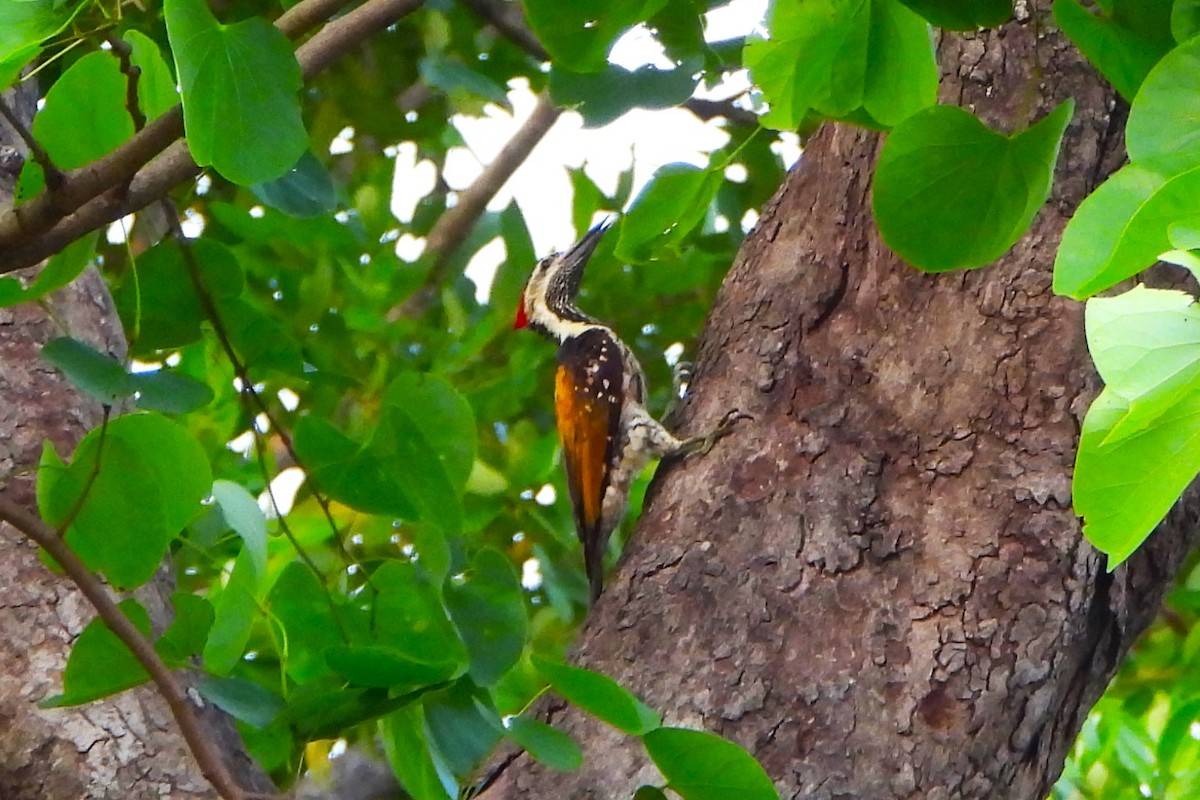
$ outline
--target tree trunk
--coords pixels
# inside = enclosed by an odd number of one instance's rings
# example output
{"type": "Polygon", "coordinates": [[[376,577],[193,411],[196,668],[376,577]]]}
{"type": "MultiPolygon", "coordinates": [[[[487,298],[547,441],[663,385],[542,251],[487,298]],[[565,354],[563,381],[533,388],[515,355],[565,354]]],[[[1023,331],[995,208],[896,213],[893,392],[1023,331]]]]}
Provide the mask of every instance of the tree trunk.
{"type": "MultiPolygon", "coordinates": [[[[69,581],[48,571],[38,560],[36,547],[6,524],[0,522],[0,800],[145,800],[162,797],[184,800],[217,797],[189,753],[162,698],[149,686],[77,708],[38,709],[37,702],[62,691],[62,672],[72,642],[95,615],[93,609],[69,581]]],[[[84,434],[102,421],[102,408],[40,359],[40,347],[51,338],[69,334],[118,357],[126,352],[123,334],[108,291],[98,273],[90,268],[77,282],[41,302],[0,309],[0,493],[35,510],[34,475],[43,441],[49,439],[61,455],[68,457],[84,434]]],[[[248,786],[271,787],[263,774],[245,756],[230,722],[211,708],[204,717],[239,767],[234,770],[248,786]]],[[[0,121],[0,209],[8,206],[24,148],[13,132],[0,121]]],[[[159,631],[171,618],[163,582],[156,581],[137,593],[159,631]]],[[[10,92],[4,100],[30,120],[34,109],[32,98],[14,98],[10,92]]],[[[35,269],[18,274],[30,278],[35,269]]]]}
{"type": "MultiPolygon", "coordinates": [[[[1054,194],[1027,236],[998,263],[974,272],[927,276],[899,262],[880,241],[870,213],[871,173],[882,138],[846,127],[828,126],[817,135],[747,241],[726,281],[703,337],[687,429],[701,429],[734,407],[755,415],[711,452],[659,475],[623,565],[598,604],[576,659],[617,679],[675,724],[713,730],[742,744],[760,759],[785,798],[992,798],[1042,800],[1059,773],[1074,736],[1134,638],[1149,622],[1196,532],[1200,501],[1191,491],[1137,555],[1110,575],[1071,510],[1070,479],[1080,422],[1098,387],[1084,344],[1081,304],[1051,294],[1051,266],[1062,229],[1080,200],[1123,158],[1116,98],[1063,37],[1024,20],[995,31],[942,38],[943,100],[969,106],[1000,131],[1019,130],[1070,96],[1078,105],[1060,158],[1054,194]]],[[[640,783],[662,783],[635,743],[571,709],[554,720],[585,746],[584,769],[564,777],[521,757],[505,768],[485,798],[628,798],[640,783]]]]}

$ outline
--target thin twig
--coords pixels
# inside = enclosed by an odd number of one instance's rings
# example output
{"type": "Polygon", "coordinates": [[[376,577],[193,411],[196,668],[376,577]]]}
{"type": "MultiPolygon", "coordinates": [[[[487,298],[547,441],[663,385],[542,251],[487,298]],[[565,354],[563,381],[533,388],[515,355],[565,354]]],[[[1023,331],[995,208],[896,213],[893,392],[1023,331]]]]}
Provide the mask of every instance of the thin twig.
{"type": "Polygon", "coordinates": [[[127,42],[114,32],[106,34],[106,41],[110,44],[112,52],[118,59],[120,71],[126,76],[126,109],[132,119],[135,131],[141,131],[147,123],[147,119],[141,109],[138,97],[138,91],[141,75],[141,68],[131,62],[132,48],[127,42]]]}
{"type": "Polygon", "coordinates": [[[54,163],[49,155],[21,120],[12,111],[4,101],[0,99],[0,116],[13,130],[25,145],[34,161],[41,167],[47,187],[52,192],[60,191],[66,180],[66,176],[54,163]]]}
{"type": "MultiPolygon", "coordinates": [[[[89,231],[148,205],[174,186],[194,175],[197,170],[180,138],[183,133],[182,107],[178,104],[149,123],[131,139],[102,158],[66,174],[60,191],[35,198],[0,217],[0,274],[35,264],[89,231]],[[128,180],[129,192],[117,191],[128,180]]],[[[420,0],[371,0],[328,25],[296,51],[306,81],[370,35],[420,6],[420,0]],[[363,30],[351,25],[347,35],[326,35],[329,28],[336,26],[336,33],[344,32],[350,19],[369,19],[377,25],[363,30]],[[378,16],[392,14],[382,25],[376,22],[378,16]]],[[[296,38],[329,15],[348,4],[351,0],[303,0],[275,21],[276,26],[290,38],[296,38]]]]}
{"type": "Polygon", "coordinates": [[[107,434],[107,429],[110,418],[111,406],[104,404],[102,408],[102,421],[93,463],[82,490],[64,519],[57,527],[58,534],[63,537],[82,509],[88,497],[101,470],[101,461],[107,434]]]}
{"type": "MultiPolygon", "coordinates": [[[[263,413],[272,427],[279,431],[282,438],[287,437],[271,415],[268,407],[254,387],[246,366],[234,347],[212,296],[203,282],[202,272],[188,240],[179,224],[177,210],[168,198],[161,201],[171,232],[181,250],[184,262],[198,300],[206,318],[212,326],[220,347],[233,368],[240,385],[239,393],[252,420],[251,425],[259,458],[263,459],[263,447],[253,420],[257,413],[263,413]]],[[[297,553],[323,584],[327,580],[314,561],[287,528],[283,528],[297,553]]],[[[265,460],[260,460],[263,477],[269,489],[270,477],[265,460]]],[[[289,451],[295,459],[294,449],[289,451]]],[[[333,533],[337,539],[336,526],[333,533]]]]}
{"type": "Polygon", "coordinates": [[[95,609],[101,620],[125,645],[145,670],[167,704],[186,742],[202,772],[218,793],[227,800],[259,800],[278,796],[245,791],[235,781],[196,715],[183,686],[155,650],[150,640],[123,614],[99,580],[50,526],[6,497],[0,494],[0,519],[7,522],[49,553],[95,609]]]}

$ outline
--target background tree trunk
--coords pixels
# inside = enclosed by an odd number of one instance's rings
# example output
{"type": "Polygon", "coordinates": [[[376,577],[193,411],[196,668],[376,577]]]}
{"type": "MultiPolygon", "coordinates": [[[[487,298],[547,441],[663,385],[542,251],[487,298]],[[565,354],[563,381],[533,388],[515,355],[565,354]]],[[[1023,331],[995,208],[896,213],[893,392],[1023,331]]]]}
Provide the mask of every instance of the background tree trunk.
{"type": "MultiPolygon", "coordinates": [[[[706,457],[689,460],[657,480],[626,559],[591,619],[576,660],[613,676],[665,714],[665,722],[714,730],[743,744],[763,762],[785,798],[993,798],[1041,800],[1049,790],[1082,721],[1135,636],[1148,624],[1195,534],[1200,502],[1191,491],[1136,557],[1110,575],[1100,554],[1084,541],[1071,507],[1070,480],[1079,425],[1098,384],[1084,346],[1081,304],[1051,295],[1051,266],[1062,229],[1079,201],[1123,158],[1116,98],[1064,38],[1025,19],[998,30],[942,39],[943,100],[968,106],[1001,131],[1021,129],[1070,96],[1078,105],[1060,158],[1055,192],[1030,232],[1004,259],[983,270],[929,277],[901,264],[880,241],[870,214],[870,174],[882,139],[847,127],[827,126],[813,141],[745,245],[721,292],[703,337],[688,429],[700,429],[734,407],[755,415],[706,457]]],[[[503,773],[486,798],[628,798],[639,784],[661,782],[633,743],[575,711],[561,711],[554,720],[585,745],[585,767],[565,777],[518,757],[503,773]]]]}
{"type": "MultiPolygon", "coordinates": [[[[62,691],[62,672],[72,642],[96,614],[70,581],[49,572],[38,560],[36,546],[5,524],[0,522],[0,800],[138,800],[165,797],[181,800],[216,797],[189,753],[162,698],[149,686],[77,708],[39,710],[37,702],[62,691]]],[[[89,268],[77,282],[41,302],[0,309],[0,491],[29,508],[36,509],[33,474],[44,440],[49,439],[64,458],[70,455],[83,435],[102,421],[102,408],[40,359],[40,347],[51,338],[69,334],[119,358],[125,354],[124,333],[100,274],[89,268]]],[[[271,787],[263,774],[246,759],[234,730],[225,716],[211,709],[206,716],[214,735],[224,742],[244,786],[271,787]]],[[[24,147],[9,128],[0,121],[0,207],[8,206],[24,147]]],[[[160,631],[170,619],[165,578],[137,593],[160,631]]],[[[34,92],[17,90],[26,97],[4,96],[29,121],[33,113],[34,92]]],[[[17,274],[29,278],[36,269],[17,274]]]]}

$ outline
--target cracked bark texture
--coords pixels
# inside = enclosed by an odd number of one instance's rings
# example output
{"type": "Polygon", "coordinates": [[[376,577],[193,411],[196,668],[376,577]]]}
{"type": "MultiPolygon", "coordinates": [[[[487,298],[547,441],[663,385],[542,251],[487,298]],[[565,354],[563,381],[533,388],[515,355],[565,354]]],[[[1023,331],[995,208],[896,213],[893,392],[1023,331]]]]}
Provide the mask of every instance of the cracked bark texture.
{"type": "MultiPolygon", "coordinates": [[[[991,32],[942,38],[943,100],[968,106],[1001,131],[1019,130],[1070,96],[1078,103],[1059,162],[1054,194],[1022,241],[995,265],[972,272],[925,276],[899,262],[881,242],[870,214],[870,183],[880,137],[841,126],[825,126],[762,216],[727,278],[702,338],[687,429],[702,429],[734,406],[755,416],[706,455],[659,474],[620,572],[610,581],[575,655],[578,662],[611,675],[663,713],[666,723],[713,730],[740,743],[759,758],[785,798],[1042,800],[1057,776],[1076,732],[1134,638],[1149,623],[1196,532],[1200,501],[1191,490],[1134,558],[1109,575],[1102,556],[1084,541],[1070,502],[1071,471],[1080,422],[1099,385],[1085,350],[1081,304],[1051,295],[1051,266],[1061,231],[1077,204],[1123,157],[1116,99],[1063,37],[1025,20],[991,32]]],[[[640,783],[662,783],[637,744],[573,710],[563,710],[555,721],[585,746],[585,766],[570,775],[553,774],[522,755],[500,771],[485,799],[628,798],[640,783]]]]}
{"type": "MultiPolygon", "coordinates": [[[[144,687],[78,708],[38,709],[37,702],[62,691],[62,672],[72,642],[94,616],[93,609],[69,581],[48,571],[38,560],[36,547],[8,525],[0,522],[0,800],[146,800],[163,797],[191,800],[216,797],[189,753],[164,702],[152,687],[144,687]]],[[[39,303],[0,309],[0,492],[30,508],[36,508],[32,479],[44,439],[49,439],[61,455],[68,456],[84,433],[102,422],[101,408],[40,359],[40,346],[50,339],[68,333],[120,358],[125,352],[124,338],[111,299],[98,273],[89,269],[77,282],[39,303]]],[[[0,121],[0,208],[8,206],[24,148],[12,131],[0,121]]],[[[271,787],[245,758],[234,730],[226,719],[212,711],[204,716],[216,736],[221,737],[247,786],[271,787]]],[[[160,630],[170,618],[163,582],[155,582],[137,594],[160,630]]],[[[29,120],[36,98],[27,87],[21,97],[5,96],[29,120]]],[[[35,270],[18,273],[28,279],[35,270]]]]}

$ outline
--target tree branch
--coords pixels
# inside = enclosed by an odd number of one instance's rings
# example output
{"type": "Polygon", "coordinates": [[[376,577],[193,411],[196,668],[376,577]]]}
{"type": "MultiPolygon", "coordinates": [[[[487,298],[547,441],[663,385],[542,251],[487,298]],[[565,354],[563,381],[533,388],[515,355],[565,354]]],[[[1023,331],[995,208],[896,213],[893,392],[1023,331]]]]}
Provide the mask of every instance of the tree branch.
{"type": "Polygon", "coordinates": [[[257,800],[277,796],[245,791],[238,786],[202,726],[181,683],[155,650],[151,641],[123,614],[99,580],[83,563],[53,528],[0,493],[0,520],[7,522],[49,553],[96,610],[101,620],[126,646],[146,671],[166,702],[202,772],[220,795],[228,800],[257,800]]]}
{"type": "MultiPolygon", "coordinates": [[[[67,174],[70,187],[55,196],[63,205],[48,207],[49,197],[38,197],[16,210],[0,218],[0,274],[33,265],[57,252],[86,233],[144,207],[164,196],[170,189],[200,172],[182,139],[182,110],[177,106],[151,122],[142,132],[105,158],[67,174]],[[132,173],[127,190],[121,184],[132,173]]],[[[422,0],[371,0],[330,23],[296,50],[304,80],[309,80],[366,39],[417,9],[422,0]]],[[[335,5],[331,0],[308,0],[319,5],[335,5]]]]}
{"type": "MultiPolygon", "coordinates": [[[[50,229],[72,212],[107,190],[120,184],[166,149],[183,134],[182,105],[177,105],[138,132],[133,138],[102,158],[60,176],[60,184],[56,189],[0,216],[0,247],[29,240],[50,229]]],[[[275,26],[288,37],[294,39],[347,4],[351,0],[304,0],[276,19],[275,26]]]]}
{"type": "Polygon", "coordinates": [[[529,118],[469,187],[457,195],[457,203],[440,217],[427,236],[426,252],[434,254],[440,263],[445,263],[466,237],[491,200],[526,159],[537,144],[546,134],[561,114],[561,110],[554,106],[547,92],[543,92],[529,118]]]}

